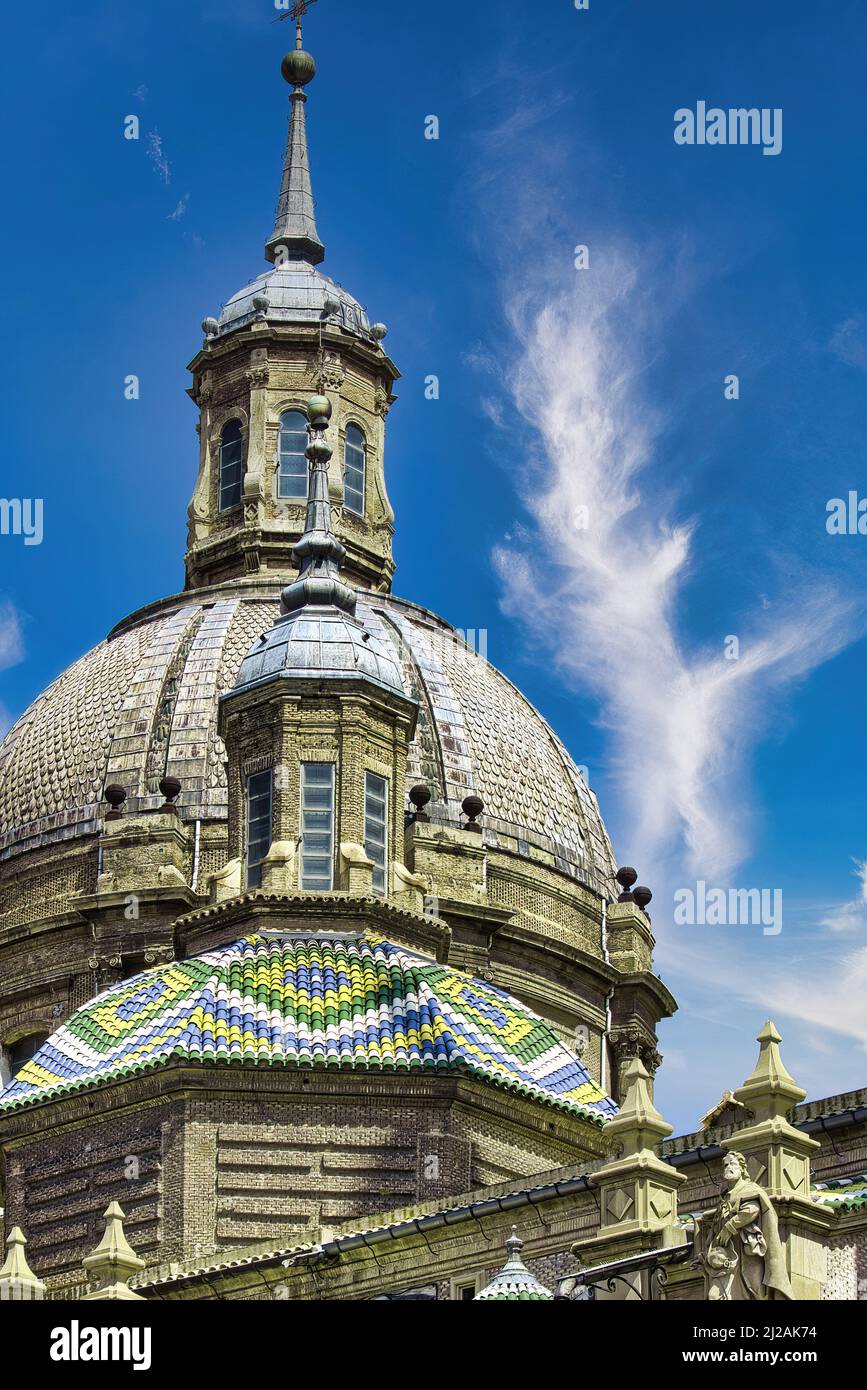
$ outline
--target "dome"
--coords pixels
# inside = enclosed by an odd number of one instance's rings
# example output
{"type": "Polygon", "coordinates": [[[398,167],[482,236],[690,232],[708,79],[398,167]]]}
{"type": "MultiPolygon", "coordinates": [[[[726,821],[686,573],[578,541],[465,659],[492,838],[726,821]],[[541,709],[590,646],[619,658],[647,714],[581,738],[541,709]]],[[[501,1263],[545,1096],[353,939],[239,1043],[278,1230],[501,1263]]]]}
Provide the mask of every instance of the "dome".
{"type": "Polygon", "coordinates": [[[318,608],[308,607],[279,621],[271,630],[260,637],[243,660],[234,687],[236,691],[282,676],[305,677],[320,679],[346,679],[362,676],[383,688],[405,695],[397,656],[392,645],[380,635],[367,631],[353,618],[333,607],[318,608]]]}
{"type": "Polygon", "coordinates": [[[224,306],[218,321],[217,335],[223,335],[252,323],[262,313],[270,323],[318,323],[326,320],[326,302],[330,301],[338,306],[327,316],[328,321],[339,326],[354,336],[375,341],[366,312],[354,297],[307,261],[294,259],[269,269],[232,296],[224,306]],[[268,299],[267,309],[253,302],[263,297],[268,299]]]}
{"type": "MultiPolygon", "coordinates": [[[[280,581],[271,588],[238,584],[180,595],[133,615],[59,677],[18,720],[0,746],[0,853],[3,857],[97,831],[105,785],[116,782],[127,788],[129,811],[157,809],[164,803],[157,784],[167,769],[181,780],[180,810],[185,819],[226,820],[225,750],[217,731],[218,696],[234,687],[242,663],[254,643],[278,623],[280,581]]],[[[427,610],[393,597],[359,591],[357,614],[377,651],[392,653],[381,670],[398,665],[404,692],[419,703],[418,729],[408,754],[407,785],[426,783],[432,790],[431,818],[458,823],[461,801],[472,791],[483,799],[485,837],[510,834],[517,853],[530,856],[538,848],[556,856],[557,867],[598,891],[615,892],[613,853],[595,800],[565,748],[541,716],[500,672],[472,651],[455,630],[427,610]]]]}
{"type": "Polygon", "coordinates": [[[349,1068],[380,1072],[458,1071],[602,1123],[617,1110],[546,1022],[503,992],[462,972],[373,936],[279,936],[253,936],[189,959],[151,969],[105,992],[80,1009],[47,1040],[0,1096],[0,1111],[178,1062],[243,1067],[349,1068]]]}
{"type": "Polygon", "coordinates": [[[554,1301],[554,1296],[525,1266],[521,1257],[524,1242],[518,1237],[517,1227],[513,1225],[511,1234],[505,1243],[508,1253],[507,1263],[482,1290],[475,1295],[474,1301],[554,1301]]]}

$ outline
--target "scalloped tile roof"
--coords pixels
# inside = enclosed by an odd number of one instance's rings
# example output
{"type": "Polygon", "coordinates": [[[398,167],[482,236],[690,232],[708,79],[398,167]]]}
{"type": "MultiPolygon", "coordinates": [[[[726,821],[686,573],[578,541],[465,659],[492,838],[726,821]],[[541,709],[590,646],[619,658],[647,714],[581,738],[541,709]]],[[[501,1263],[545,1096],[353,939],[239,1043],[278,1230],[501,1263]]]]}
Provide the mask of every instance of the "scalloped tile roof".
{"type": "Polygon", "coordinates": [[[209,1065],[354,1069],[382,1071],[457,1070],[602,1123],[617,1110],[546,1022],[504,993],[459,971],[370,935],[290,937],[251,936],[203,955],[149,970],[99,996],[74,1014],[41,1048],[0,1095],[0,1112],[179,1061],[209,1065]]]}
{"type": "MultiPolygon", "coordinates": [[[[95,831],[104,808],[100,802],[105,784],[116,781],[128,790],[128,811],[156,809],[163,803],[157,785],[167,766],[183,782],[179,806],[184,819],[226,820],[225,751],[217,731],[218,696],[234,686],[243,658],[279,616],[279,581],[271,599],[226,587],[216,599],[187,594],[130,621],[65,672],[27,710],[0,745],[0,857],[95,831]]],[[[468,647],[454,629],[425,610],[391,596],[363,594],[357,615],[401,671],[405,692],[420,702],[418,729],[408,754],[407,784],[424,780],[433,792],[432,810],[458,817],[462,798],[475,791],[485,802],[485,826],[492,835],[500,829],[548,849],[592,887],[611,893],[616,865],[595,797],[554,732],[507,678],[468,647]]]]}
{"type": "Polygon", "coordinates": [[[525,1266],[521,1257],[523,1243],[517,1235],[517,1228],[513,1226],[511,1235],[506,1242],[508,1257],[506,1264],[475,1297],[474,1301],[553,1301],[554,1296],[525,1266]]]}

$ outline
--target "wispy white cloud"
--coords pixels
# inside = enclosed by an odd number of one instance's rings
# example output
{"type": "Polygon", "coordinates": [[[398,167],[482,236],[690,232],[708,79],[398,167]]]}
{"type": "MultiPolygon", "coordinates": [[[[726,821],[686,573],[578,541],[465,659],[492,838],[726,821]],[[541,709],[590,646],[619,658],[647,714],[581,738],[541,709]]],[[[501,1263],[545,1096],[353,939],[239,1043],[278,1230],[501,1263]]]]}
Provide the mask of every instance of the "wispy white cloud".
{"type": "Polygon", "coordinates": [[[147,139],[148,155],[158,175],[167,186],[171,181],[171,166],[165,153],[162,138],[156,129],[155,129],[148,132],[147,139]]]}
{"type": "Polygon", "coordinates": [[[867,988],[867,946],[855,949],[830,960],[795,962],[789,970],[768,969],[760,974],[754,969],[731,970],[730,979],[720,978],[719,986],[767,1011],[854,1041],[867,1051],[867,1011],[863,1005],[867,988]]]}
{"type": "Polygon", "coordinates": [[[820,921],[820,925],[836,932],[850,932],[867,927],[867,860],[856,861],[856,873],[860,883],[860,890],[855,897],[832,908],[820,921]]]}
{"type": "Polygon", "coordinates": [[[847,365],[867,371],[867,339],[865,339],[864,322],[857,316],[844,320],[836,327],[829,343],[830,351],[847,365]]]}
{"type": "Polygon", "coordinates": [[[190,200],[190,195],[188,193],[183,195],[176,205],[173,211],[168,214],[167,220],[181,220],[186,214],[190,200]]]}
{"type": "Polygon", "coordinates": [[[0,669],[6,669],[19,663],[24,657],[24,645],[21,624],[18,613],[12,604],[7,601],[0,603],[0,669]]]}
{"type": "MultiPolygon", "coordinates": [[[[20,620],[17,612],[13,605],[7,601],[0,603],[0,670],[10,668],[24,659],[24,644],[20,620]]],[[[0,703],[0,739],[4,738],[14,720],[4,704],[0,703]]]]}
{"type": "Polygon", "coordinates": [[[770,700],[847,645],[858,629],[856,606],[847,597],[816,581],[768,608],[760,598],[740,637],[740,659],[726,661],[722,646],[688,649],[679,634],[679,607],[695,564],[697,523],[671,520],[677,500],[653,481],[662,421],[641,385],[653,339],[664,320],[647,269],[623,251],[596,255],[591,271],[575,272],[567,279],[527,282],[525,266],[518,286],[506,276],[506,308],[516,347],[505,377],[513,404],[542,446],[526,501],[539,533],[533,547],[500,546],[495,555],[509,611],[532,622],[533,637],[544,641],[569,679],[596,695],[609,733],[627,813],[629,856],[651,864],[682,846],[687,870],[705,877],[729,875],[749,849],[749,816],[745,813],[744,788],[748,758],[767,720],[770,700]]]}

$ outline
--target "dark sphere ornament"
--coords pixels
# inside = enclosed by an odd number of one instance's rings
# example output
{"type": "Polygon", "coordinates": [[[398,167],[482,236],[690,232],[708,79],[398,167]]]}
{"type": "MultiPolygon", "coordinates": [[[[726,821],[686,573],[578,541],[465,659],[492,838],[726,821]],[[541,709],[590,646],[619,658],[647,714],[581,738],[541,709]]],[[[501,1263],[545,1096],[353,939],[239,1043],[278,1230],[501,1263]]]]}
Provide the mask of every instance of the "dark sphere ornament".
{"type": "Polygon", "coordinates": [[[645,886],[638,886],[634,888],[632,895],[634,900],[641,910],[645,911],[653,896],[651,890],[645,886]]]}
{"type": "Polygon", "coordinates": [[[422,811],[430,802],[432,798],[432,794],[430,788],[423,784],[413,785],[409,792],[409,800],[418,811],[422,811]]]}
{"type": "Polygon", "coordinates": [[[108,822],[119,819],[123,816],[122,807],[127,798],[126,789],[118,784],[109,784],[104,791],[104,797],[111,807],[105,818],[108,822]]]}
{"type": "Polygon", "coordinates": [[[630,890],[637,880],[637,872],[633,867],[625,866],[619,869],[616,874],[616,880],[623,890],[618,897],[617,902],[626,903],[634,901],[633,893],[630,890]]]}
{"type": "Polygon", "coordinates": [[[181,781],[175,777],[170,776],[166,776],[159,782],[159,789],[165,799],[165,804],[163,810],[177,811],[174,802],[181,790],[181,781]]]}
{"type": "Polygon", "coordinates": [[[469,819],[471,823],[475,822],[484,809],[484,803],[477,795],[469,795],[462,801],[462,808],[469,819]]]}
{"type": "Polygon", "coordinates": [[[281,72],[285,81],[294,87],[302,87],[308,85],[316,75],[316,64],[313,56],[304,50],[295,48],[286,53],[281,64],[281,72]]]}

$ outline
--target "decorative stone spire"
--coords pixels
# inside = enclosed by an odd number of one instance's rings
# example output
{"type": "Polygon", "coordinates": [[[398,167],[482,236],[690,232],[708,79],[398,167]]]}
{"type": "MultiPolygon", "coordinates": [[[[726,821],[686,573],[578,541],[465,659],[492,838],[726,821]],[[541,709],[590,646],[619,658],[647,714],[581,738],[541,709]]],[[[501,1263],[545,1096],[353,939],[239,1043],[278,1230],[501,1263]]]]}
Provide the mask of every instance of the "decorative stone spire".
{"type": "Polygon", "coordinates": [[[759,1122],[786,1115],[794,1106],[805,1099],[806,1092],[789,1073],[782,1059],[780,1051],[781,1036],[772,1020],[768,1020],[757,1037],[760,1047],[759,1058],[753,1071],[740,1088],[734,1092],[734,1099],[750,1109],[759,1122]]]}
{"type": "Polygon", "coordinates": [[[352,616],[356,607],[356,595],[339,577],[340,568],[345,559],[345,550],[334,534],[328,488],[328,464],[333,452],[324,438],[332,412],[330,401],[325,396],[314,396],[307,402],[307,412],[310,423],[311,441],[306,452],[310,468],[305,531],[293,548],[293,556],[299,567],[299,577],[282,591],[281,606],[284,615],[290,615],[307,606],[333,606],[352,616]]]}
{"type": "Polygon", "coordinates": [[[106,1221],[104,1235],[93,1253],[83,1260],[83,1267],[95,1286],[83,1297],[83,1301],[122,1300],[140,1300],[141,1296],[128,1287],[128,1282],[132,1276],[145,1268],[145,1262],[134,1253],[127,1240],[123,1228],[124,1214],[119,1204],[113,1200],[104,1213],[106,1221]]]}
{"type": "Polygon", "coordinates": [[[621,1078],[623,1097],[620,1113],[606,1124],[604,1133],[620,1153],[595,1172],[592,1180],[598,1190],[601,1221],[597,1232],[571,1246],[585,1266],[594,1266],[644,1251],[685,1243],[685,1232],[677,1223],[677,1192],[688,1177],[660,1158],[656,1148],[673,1130],[654,1106],[652,1077],[639,1057],[634,1057],[624,1066],[621,1078]]]}
{"type": "Polygon", "coordinates": [[[288,52],[282,62],[281,71],[285,81],[291,85],[289,130],[282,178],[273,231],[265,249],[266,259],[279,264],[294,260],[303,260],[315,265],[324,260],[325,250],[317,231],[310,173],[305,111],[307,97],[304,89],[316,75],[316,65],[312,56],[303,49],[301,17],[306,11],[308,0],[299,0],[289,13],[297,20],[296,48],[288,52]]]}
{"type": "Polygon", "coordinates": [[[11,1231],[7,1240],[7,1257],[0,1270],[0,1300],[38,1300],[44,1298],[45,1284],[37,1278],[29,1266],[24,1251],[26,1239],[20,1227],[16,1226],[11,1231]]]}

